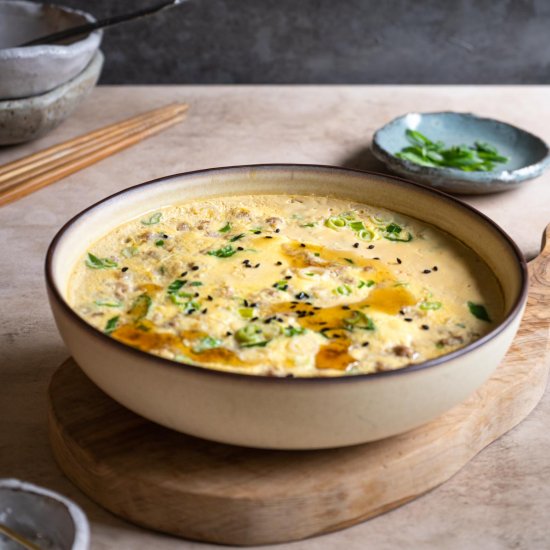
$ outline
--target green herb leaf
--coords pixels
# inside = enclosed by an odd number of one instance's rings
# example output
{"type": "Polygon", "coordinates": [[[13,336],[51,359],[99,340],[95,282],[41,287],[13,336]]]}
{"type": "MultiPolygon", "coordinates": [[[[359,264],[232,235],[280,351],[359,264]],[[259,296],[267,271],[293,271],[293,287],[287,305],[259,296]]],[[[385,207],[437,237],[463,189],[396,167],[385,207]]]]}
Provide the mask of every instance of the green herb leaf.
{"type": "Polygon", "coordinates": [[[351,316],[347,318],[343,321],[344,327],[348,330],[360,329],[373,331],[376,328],[374,323],[371,318],[370,318],[361,311],[353,311],[351,316]]]}
{"type": "Polygon", "coordinates": [[[369,287],[371,287],[375,285],[375,281],[373,280],[363,281],[365,280],[360,280],[359,285],[358,283],[358,288],[369,287]]]}
{"type": "Polygon", "coordinates": [[[277,281],[277,282],[271,286],[273,286],[273,288],[277,288],[278,290],[285,291],[288,289],[288,285],[286,281],[287,280],[285,280],[277,281]]]}
{"type": "Polygon", "coordinates": [[[155,246],[160,247],[164,246],[165,242],[164,240],[160,239],[156,241],[155,242],[155,246]]]}
{"type": "Polygon", "coordinates": [[[221,340],[208,336],[203,338],[192,348],[194,353],[201,353],[207,350],[214,349],[220,347],[222,343],[221,340]]]}
{"type": "Polygon", "coordinates": [[[297,327],[291,326],[289,325],[283,329],[283,332],[285,336],[290,337],[303,334],[306,332],[306,329],[302,327],[297,327]]]}
{"type": "Polygon", "coordinates": [[[189,286],[198,287],[198,286],[202,286],[204,284],[200,281],[193,281],[189,283],[189,286]]]}
{"type": "Polygon", "coordinates": [[[474,303],[469,300],[467,304],[472,315],[479,319],[487,322],[491,322],[491,319],[486,309],[483,305],[474,303]]]}
{"type": "Polygon", "coordinates": [[[218,232],[223,233],[229,232],[231,229],[231,225],[228,221],[223,227],[218,230],[218,232]]]}
{"type": "Polygon", "coordinates": [[[309,227],[309,228],[317,226],[316,225],[316,223],[312,222],[309,223],[301,224],[300,227],[309,227]]]}
{"type": "Polygon", "coordinates": [[[348,258],[344,258],[345,262],[346,261],[350,264],[354,264],[354,261],[352,259],[348,258]]]}
{"type": "Polygon", "coordinates": [[[162,213],[161,212],[157,212],[152,215],[147,219],[140,220],[143,225],[155,225],[159,223],[162,217],[162,213]]]}
{"type": "Polygon", "coordinates": [[[133,257],[134,256],[138,253],[138,248],[136,247],[126,247],[128,248],[124,248],[121,252],[124,257],[129,258],[133,257]]]}
{"type": "Polygon", "coordinates": [[[150,296],[146,294],[142,294],[138,296],[130,309],[127,313],[133,318],[134,322],[136,322],[146,317],[151,306],[152,300],[150,296]]]}
{"type": "Polygon", "coordinates": [[[109,334],[110,335],[116,328],[117,327],[120,316],[117,315],[109,319],[106,324],[104,331],[105,334],[109,334]]]}
{"type": "Polygon", "coordinates": [[[169,285],[167,290],[168,294],[174,294],[182,288],[187,282],[187,280],[177,279],[176,279],[169,285]]]}
{"type": "Polygon", "coordinates": [[[94,255],[88,252],[88,257],[85,262],[88,267],[94,269],[108,269],[118,267],[117,263],[107,258],[101,259],[94,255]]]}
{"type": "Polygon", "coordinates": [[[425,311],[430,310],[437,310],[441,308],[442,307],[442,303],[438,301],[424,301],[420,303],[419,307],[420,309],[425,311]]]}
{"type": "Polygon", "coordinates": [[[248,324],[235,332],[235,338],[241,347],[264,347],[269,341],[263,333],[262,329],[258,325],[252,324],[248,324]]]}
{"type": "Polygon", "coordinates": [[[245,233],[241,233],[241,234],[236,235],[230,238],[229,241],[231,242],[235,242],[241,239],[245,236],[245,233]]]}
{"type": "Polygon", "coordinates": [[[104,307],[120,307],[124,304],[120,301],[114,300],[96,300],[95,303],[96,305],[104,307]]]}
{"type": "Polygon", "coordinates": [[[335,289],[335,293],[345,296],[349,295],[353,292],[350,286],[346,284],[340,286],[335,289]]]}
{"type": "Polygon", "coordinates": [[[217,250],[209,251],[207,253],[208,255],[213,256],[220,258],[226,258],[234,255],[237,251],[232,245],[227,245],[217,250]]]}

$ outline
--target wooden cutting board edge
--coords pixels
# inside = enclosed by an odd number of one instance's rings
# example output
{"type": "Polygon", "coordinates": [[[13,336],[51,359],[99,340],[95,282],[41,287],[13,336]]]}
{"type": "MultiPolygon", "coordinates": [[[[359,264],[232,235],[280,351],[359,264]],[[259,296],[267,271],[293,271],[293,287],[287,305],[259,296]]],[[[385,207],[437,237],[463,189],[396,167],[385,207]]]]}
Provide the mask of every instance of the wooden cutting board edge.
{"type": "Polygon", "coordinates": [[[530,287],[527,308],[518,333],[505,359],[488,381],[468,400],[430,423],[406,434],[377,442],[349,448],[299,452],[267,451],[228,446],[189,437],[158,426],[122,408],[92,384],[70,358],[53,375],[49,390],[49,416],[50,440],[56,461],[67,476],[93,500],[114,513],[139,525],[190,539],[236,545],[256,545],[297,540],[345,528],[395,508],[433,489],[454,475],[480,451],[522,421],[536,406],[545,391],[549,371],[550,325],[550,225],[545,231],[541,254],[529,263],[530,287]]]}

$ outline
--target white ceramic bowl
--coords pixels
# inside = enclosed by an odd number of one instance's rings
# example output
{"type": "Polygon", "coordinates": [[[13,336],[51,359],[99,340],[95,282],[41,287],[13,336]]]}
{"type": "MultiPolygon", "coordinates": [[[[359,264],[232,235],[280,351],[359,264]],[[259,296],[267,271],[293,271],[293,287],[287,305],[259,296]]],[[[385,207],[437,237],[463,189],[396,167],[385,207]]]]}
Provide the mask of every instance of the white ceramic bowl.
{"type": "Polygon", "coordinates": [[[26,47],[15,47],[20,44],[47,34],[95,21],[93,16],[84,12],[56,5],[17,0],[0,0],[0,99],[23,98],[47,92],[70,80],[83,71],[99,48],[103,31],[96,31],[69,44],[41,45],[26,47]]]}
{"type": "Polygon", "coordinates": [[[345,446],[379,439],[407,431],[431,420],[468,397],[489,377],[504,356],[519,326],[527,295],[527,271],[524,259],[510,238],[490,220],[472,208],[445,194],[396,178],[332,167],[293,165],[261,165],[214,169],[172,176],[137,186],[112,196],[87,209],[67,223],[53,240],[46,258],[46,280],[52,310],[62,337],[81,368],[104,391],[126,407],[162,425],[193,435],[221,442],[254,447],[286,449],[309,449],[345,446]],[[230,373],[176,363],[124,345],[89,325],[72,310],[65,300],[68,281],[74,265],[91,244],[122,222],[162,206],[220,194],[287,193],[332,195],[392,209],[428,222],[452,234],[475,250],[493,270],[503,289],[506,315],[502,323],[486,336],[462,349],[439,358],[396,371],[332,378],[279,378],[230,373]]]}

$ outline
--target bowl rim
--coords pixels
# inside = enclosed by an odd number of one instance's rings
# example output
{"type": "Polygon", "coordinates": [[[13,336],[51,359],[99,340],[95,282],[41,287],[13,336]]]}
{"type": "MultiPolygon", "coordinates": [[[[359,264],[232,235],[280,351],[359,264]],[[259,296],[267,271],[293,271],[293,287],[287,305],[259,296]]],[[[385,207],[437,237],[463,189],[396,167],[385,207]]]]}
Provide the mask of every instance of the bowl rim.
{"type": "Polygon", "coordinates": [[[416,175],[438,177],[468,183],[475,182],[479,183],[498,182],[513,185],[537,176],[550,164],[550,147],[545,140],[529,131],[507,122],[494,118],[481,116],[471,112],[448,111],[428,111],[424,112],[412,111],[403,114],[392,119],[374,132],[372,139],[372,146],[373,152],[377,158],[386,164],[391,163],[399,166],[401,170],[412,176],[416,175]],[[484,123],[489,122],[510,128],[535,140],[542,146],[545,152],[543,156],[535,162],[512,170],[495,170],[488,172],[466,172],[452,167],[432,167],[422,166],[400,158],[381,145],[379,141],[380,134],[411,115],[419,115],[423,117],[441,117],[454,116],[472,119],[484,123]]]}
{"type": "Polygon", "coordinates": [[[44,266],[47,291],[50,296],[77,325],[93,337],[116,349],[172,369],[189,369],[193,373],[209,376],[220,376],[236,380],[255,381],[266,381],[270,383],[343,383],[356,381],[375,380],[388,377],[412,374],[441,365],[475,350],[496,337],[511,324],[522,310],[527,298],[528,286],[528,272],[526,260],[516,244],[500,226],[480,211],[452,196],[430,187],[395,176],[372,171],[361,170],[329,165],[289,163],[262,163],[208,168],[168,175],[134,185],[103,198],[78,213],[66,222],[58,231],[52,240],[47,251],[44,266]],[[53,260],[64,234],[83,216],[122,195],[136,192],[159,183],[179,179],[189,179],[199,175],[210,173],[239,173],[257,169],[266,171],[289,170],[303,170],[307,172],[342,172],[354,176],[374,176],[378,178],[387,179],[403,186],[411,186],[422,193],[436,196],[440,199],[471,212],[492,228],[507,243],[517,260],[520,273],[520,290],[508,314],[495,328],[481,338],[457,350],[429,360],[388,371],[329,377],[318,376],[308,377],[282,377],[226,371],[172,360],[129,346],[105,334],[85,321],[67,302],[63,297],[57,286],[53,272],[53,260]]]}
{"type": "MultiPolygon", "coordinates": [[[[0,49],[0,61],[6,61],[12,59],[30,59],[45,55],[51,55],[59,58],[64,57],[66,58],[78,55],[91,48],[95,50],[99,48],[103,33],[102,29],[97,29],[68,44],[41,44],[33,46],[15,46],[0,49]]],[[[88,23],[95,23],[97,20],[92,14],[79,9],[52,3],[40,4],[27,0],[0,0],[0,5],[5,5],[17,8],[18,5],[37,7],[37,14],[42,12],[46,6],[73,15],[78,15],[84,18],[83,24],[88,23]]]]}

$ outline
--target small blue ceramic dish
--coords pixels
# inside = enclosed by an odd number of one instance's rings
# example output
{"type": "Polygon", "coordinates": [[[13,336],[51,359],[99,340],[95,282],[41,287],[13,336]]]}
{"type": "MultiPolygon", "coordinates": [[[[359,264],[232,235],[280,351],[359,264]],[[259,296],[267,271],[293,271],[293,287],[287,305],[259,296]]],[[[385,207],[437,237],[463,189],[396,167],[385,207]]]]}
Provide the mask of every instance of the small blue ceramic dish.
{"type": "Polygon", "coordinates": [[[435,113],[409,113],[393,120],[377,131],[373,137],[372,148],[373,154],[394,172],[435,188],[455,194],[483,194],[504,191],[518,187],[522,182],[540,176],[550,163],[550,151],[548,145],[535,135],[509,124],[492,119],[479,117],[471,113],[437,112],[435,113]],[[409,145],[405,132],[408,129],[417,130],[433,141],[443,141],[447,146],[463,144],[472,145],[476,141],[487,142],[497,148],[499,153],[509,158],[507,163],[499,166],[498,170],[487,172],[467,172],[454,168],[437,168],[422,166],[394,156],[403,148],[409,145]]]}

